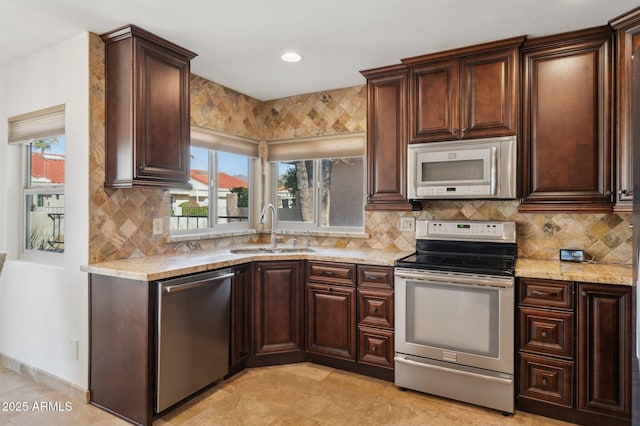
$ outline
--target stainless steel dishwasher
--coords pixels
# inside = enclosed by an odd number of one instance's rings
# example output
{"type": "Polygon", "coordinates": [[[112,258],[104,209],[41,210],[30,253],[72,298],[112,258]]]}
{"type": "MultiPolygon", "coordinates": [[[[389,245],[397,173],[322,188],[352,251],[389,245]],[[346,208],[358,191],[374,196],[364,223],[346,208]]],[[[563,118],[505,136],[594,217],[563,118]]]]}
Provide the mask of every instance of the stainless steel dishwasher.
{"type": "Polygon", "coordinates": [[[157,346],[156,357],[156,393],[155,412],[159,413],[197,391],[221,378],[228,373],[230,320],[231,269],[223,269],[169,280],[157,281],[157,304],[156,340],[157,346]]]}

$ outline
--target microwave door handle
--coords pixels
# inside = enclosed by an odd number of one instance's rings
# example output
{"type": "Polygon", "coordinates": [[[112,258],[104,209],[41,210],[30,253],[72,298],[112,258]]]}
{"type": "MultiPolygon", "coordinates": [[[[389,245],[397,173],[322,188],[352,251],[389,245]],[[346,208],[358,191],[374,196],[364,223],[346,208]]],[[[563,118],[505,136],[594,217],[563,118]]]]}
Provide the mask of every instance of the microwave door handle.
{"type": "Polygon", "coordinates": [[[491,192],[492,196],[497,194],[497,167],[498,147],[492,147],[491,150],[491,192]]]}

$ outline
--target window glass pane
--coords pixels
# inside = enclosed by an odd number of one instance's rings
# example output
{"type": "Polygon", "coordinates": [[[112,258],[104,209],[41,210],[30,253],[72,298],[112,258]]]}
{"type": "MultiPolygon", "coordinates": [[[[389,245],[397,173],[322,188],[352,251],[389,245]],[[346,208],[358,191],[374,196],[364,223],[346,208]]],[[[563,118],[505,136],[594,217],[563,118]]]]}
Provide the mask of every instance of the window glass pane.
{"type": "Polygon", "coordinates": [[[310,160],[304,161],[295,161],[279,162],[277,169],[277,196],[278,220],[310,223],[314,221],[313,172],[313,166],[314,162],[310,160]]]}
{"type": "Polygon", "coordinates": [[[60,193],[31,193],[26,195],[25,242],[25,249],[30,250],[57,252],[64,252],[64,194],[60,193]]]}
{"type": "Polygon", "coordinates": [[[320,184],[320,226],[326,227],[331,226],[363,226],[364,216],[364,166],[362,157],[326,159],[321,161],[320,184]]]}
{"type": "Polygon", "coordinates": [[[28,178],[27,187],[50,185],[64,185],[65,181],[65,157],[66,143],[65,139],[62,135],[61,137],[35,140],[29,143],[30,165],[30,173],[28,173],[28,178]]]}
{"type": "Polygon", "coordinates": [[[210,170],[209,149],[191,146],[190,151],[191,159],[190,182],[192,186],[192,190],[171,190],[171,202],[170,231],[176,231],[209,228],[209,174],[210,170]]]}
{"type": "Polygon", "coordinates": [[[217,160],[217,177],[216,181],[217,195],[217,214],[216,221],[218,224],[242,222],[248,222],[249,196],[249,170],[250,164],[248,156],[223,152],[218,151],[216,156],[217,160]]]}

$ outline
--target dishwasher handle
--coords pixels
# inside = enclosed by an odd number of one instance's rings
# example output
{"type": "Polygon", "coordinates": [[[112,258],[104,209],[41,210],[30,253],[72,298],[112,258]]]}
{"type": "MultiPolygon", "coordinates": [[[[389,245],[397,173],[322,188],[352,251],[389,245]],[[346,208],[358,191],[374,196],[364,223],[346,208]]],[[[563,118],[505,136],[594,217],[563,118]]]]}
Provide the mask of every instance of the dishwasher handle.
{"type": "Polygon", "coordinates": [[[187,290],[204,286],[214,282],[222,281],[233,277],[234,273],[229,273],[217,276],[209,278],[202,280],[191,282],[184,284],[178,284],[164,287],[163,291],[167,293],[175,293],[181,291],[187,290]]]}

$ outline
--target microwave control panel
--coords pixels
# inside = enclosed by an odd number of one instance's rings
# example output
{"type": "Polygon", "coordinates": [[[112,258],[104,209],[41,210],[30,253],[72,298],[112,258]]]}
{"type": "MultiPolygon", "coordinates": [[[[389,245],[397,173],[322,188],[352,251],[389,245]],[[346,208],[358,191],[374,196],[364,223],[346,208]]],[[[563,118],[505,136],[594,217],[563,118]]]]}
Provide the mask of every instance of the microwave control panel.
{"type": "Polygon", "coordinates": [[[470,185],[466,186],[419,186],[415,189],[418,197],[450,196],[474,196],[493,195],[495,191],[492,191],[491,185],[470,185]]]}

